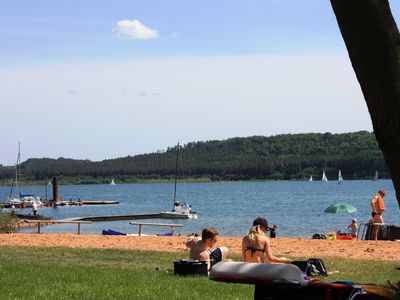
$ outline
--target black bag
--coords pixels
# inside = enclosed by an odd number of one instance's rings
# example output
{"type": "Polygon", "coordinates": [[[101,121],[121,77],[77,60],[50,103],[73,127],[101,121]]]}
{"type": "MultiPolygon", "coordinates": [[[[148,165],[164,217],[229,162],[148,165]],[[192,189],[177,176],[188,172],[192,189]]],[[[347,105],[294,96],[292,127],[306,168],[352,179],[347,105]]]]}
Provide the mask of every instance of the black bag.
{"type": "Polygon", "coordinates": [[[327,276],[328,274],[324,262],[320,259],[315,258],[311,258],[306,261],[293,261],[293,265],[294,264],[300,268],[306,275],[311,276],[327,276]]]}
{"type": "Polygon", "coordinates": [[[319,233],[315,234],[312,236],[312,239],[326,239],[326,236],[323,234],[317,234],[319,233]]]}
{"type": "Polygon", "coordinates": [[[184,259],[180,260],[175,260],[174,263],[174,274],[177,275],[194,275],[207,276],[208,274],[208,265],[207,261],[203,261],[188,259],[184,259]]]}
{"type": "Polygon", "coordinates": [[[322,276],[327,276],[328,274],[327,270],[324,263],[321,259],[314,258],[310,258],[309,260],[308,258],[309,269],[311,269],[310,272],[311,274],[309,275],[322,276]]]}

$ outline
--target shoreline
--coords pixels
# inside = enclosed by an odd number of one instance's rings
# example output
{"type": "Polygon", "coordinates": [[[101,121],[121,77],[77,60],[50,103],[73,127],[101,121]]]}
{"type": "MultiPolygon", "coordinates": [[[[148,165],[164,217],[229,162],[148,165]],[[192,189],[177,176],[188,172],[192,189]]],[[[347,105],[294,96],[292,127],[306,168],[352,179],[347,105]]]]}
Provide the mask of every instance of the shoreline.
{"type": "MultiPolygon", "coordinates": [[[[91,249],[116,249],[173,252],[178,252],[182,253],[182,258],[187,257],[187,250],[185,244],[187,237],[183,236],[166,237],[162,236],[115,236],[84,234],[79,235],[67,233],[63,234],[41,234],[11,233],[9,234],[0,234],[0,245],[5,246],[50,247],[58,247],[91,249]]],[[[271,247],[275,256],[285,256],[293,258],[328,257],[334,257],[352,259],[396,261],[400,262],[400,241],[394,241],[346,240],[323,240],[300,238],[277,238],[271,240],[271,247]]],[[[226,237],[220,236],[216,246],[227,246],[231,253],[241,255],[241,237],[226,237]]]]}

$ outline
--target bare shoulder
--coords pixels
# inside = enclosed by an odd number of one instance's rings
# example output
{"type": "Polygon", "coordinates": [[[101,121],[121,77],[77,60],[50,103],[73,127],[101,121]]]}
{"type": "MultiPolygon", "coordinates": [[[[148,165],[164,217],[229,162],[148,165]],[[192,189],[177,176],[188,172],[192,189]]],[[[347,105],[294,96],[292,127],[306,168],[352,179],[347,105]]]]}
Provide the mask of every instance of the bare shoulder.
{"type": "Polygon", "coordinates": [[[186,245],[189,247],[193,247],[197,245],[200,240],[200,238],[194,236],[190,236],[186,242],[186,245]]]}

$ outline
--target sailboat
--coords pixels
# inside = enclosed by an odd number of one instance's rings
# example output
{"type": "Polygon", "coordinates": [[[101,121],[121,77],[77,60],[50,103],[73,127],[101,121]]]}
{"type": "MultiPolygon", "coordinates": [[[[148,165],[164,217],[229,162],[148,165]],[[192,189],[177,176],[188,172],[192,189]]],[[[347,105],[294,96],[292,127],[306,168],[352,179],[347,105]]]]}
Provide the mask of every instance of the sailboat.
{"type": "Polygon", "coordinates": [[[197,219],[197,213],[192,211],[191,205],[187,205],[185,202],[181,203],[176,199],[177,181],[178,173],[178,169],[179,149],[180,147],[178,142],[177,148],[176,161],[175,172],[174,189],[173,206],[171,211],[164,211],[160,213],[161,218],[183,219],[197,219]]]}
{"type": "Polygon", "coordinates": [[[112,179],[110,183],[110,185],[116,185],[114,181],[114,179],[112,179]]]}
{"type": "Polygon", "coordinates": [[[378,179],[378,170],[376,170],[375,174],[372,180],[375,181],[379,180],[378,179]]]}
{"type": "Polygon", "coordinates": [[[49,180],[47,185],[50,186],[52,185],[51,181],[49,180]]]}
{"type": "Polygon", "coordinates": [[[325,182],[329,181],[328,180],[324,171],[323,172],[321,181],[325,182]]]}
{"type": "Polygon", "coordinates": [[[42,206],[43,204],[39,197],[34,198],[34,196],[30,194],[26,194],[22,193],[19,189],[20,169],[21,160],[20,151],[20,142],[18,145],[18,153],[15,170],[15,174],[13,180],[10,192],[8,201],[5,204],[6,207],[10,207],[14,206],[19,208],[32,207],[33,203],[35,202],[38,206],[42,206]],[[14,191],[15,188],[15,197],[12,196],[14,191]]]}
{"type": "Polygon", "coordinates": [[[312,175],[311,175],[308,181],[311,182],[313,182],[313,178],[312,175]]]}
{"type": "Polygon", "coordinates": [[[339,170],[338,177],[338,184],[339,184],[343,183],[343,179],[340,168],[339,170]]]}

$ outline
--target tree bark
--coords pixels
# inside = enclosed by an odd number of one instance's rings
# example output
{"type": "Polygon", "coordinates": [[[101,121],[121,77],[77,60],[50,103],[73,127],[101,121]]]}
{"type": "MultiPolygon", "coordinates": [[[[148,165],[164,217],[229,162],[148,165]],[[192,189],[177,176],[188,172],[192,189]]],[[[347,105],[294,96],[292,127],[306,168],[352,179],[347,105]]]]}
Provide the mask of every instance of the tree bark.
{"type": "Polygon", "coordinates": [[[382,151],[394,184],[397,200],[400,208],[400,34],[390,10],[388,0],[330,0],[353,67],[360,85],[371,116],[374,131],[379,145],[382,151]]]}

